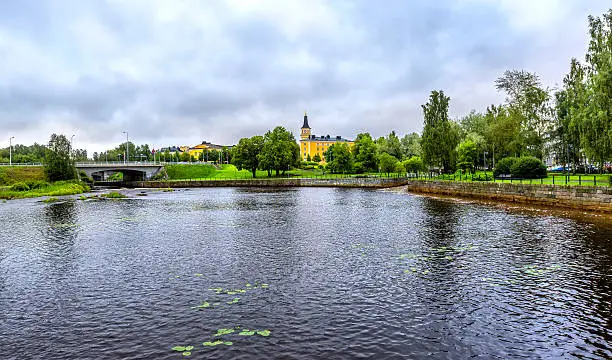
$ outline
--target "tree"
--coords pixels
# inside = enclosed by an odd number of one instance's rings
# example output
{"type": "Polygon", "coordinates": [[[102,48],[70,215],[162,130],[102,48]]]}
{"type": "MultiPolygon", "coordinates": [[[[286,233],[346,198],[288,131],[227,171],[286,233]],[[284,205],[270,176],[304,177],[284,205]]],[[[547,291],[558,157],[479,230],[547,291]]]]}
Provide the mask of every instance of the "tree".
{"type": "Polygon", "coordinates": [[[474,171],[475,164],[478,158],[477,146],[472,139],[466,138],[463,142],[459,144],[458,149],[458,158],[459,160],[458,167],[465,171],[466,169],[471,173],[475,172],[474,171]]]}
{"type": "Polygon", "coordinates": [[[460,119],[459,123],[464,133],[467,134],[474,133],[479,135],[484,136],[487,130],[487,123],[486,119],[484,115],[475,111],[476,110],[471,110],[469,114],[460,119]]]}
{"type": "Polygon", "coordinates": [[[250,138],[242,138],[232,150],[233,153],[232,162],[239,169],[245,168],[251,170],[253,178],[256,178],[256,172],[259,167],[260,161],[260,155],[264,145],[264,138],[261,136],[254,136],[250,138]]]}
{"type": "Polygon", "coordinates": [[[260,154],[260,162],[262,167],[267,170],[269,175],[271,175],[271,170],[275,170],[277,177],[282,170],[283,174],[292,166],[294,167],[298,165],[300,160],[300,149],[292,133],[288,131],[282,126],[278,126],[273,130],[267,132],[264,136],[264,142],[262,150],[260,154]]]}
{"type": "Polygon", "coordinates": [[[403,155],[401,143],[395,132],[396,131],[392,131],[383,142],[381,139],[379,146],[379,153],[387,153],[393,156],[397,159],[401,159],[403,155]]]}
{"type": "Polygon", "coordinates": [[[318,154],[320,153],[316,153],[312,158],[312,161],[319,163],[322,160],[320,155],[318,154]]]}
{"type": "Polygon", "coordinates": [[[403,158],[407,159],[415,156],[419,158],[422,154],[421,143],[421,137],[418,133],[414,132],[410,134],[406,134],[400,141],[402,150],[403,158]]]}
{"type": "Polygon", "coordinates": [[[361,133],[358,134],[353,148],[353,152],[356,162],[361,163],[365,171],[377,171],[378,168],[377,146],[374,142],[369,133],[361,133]]]}
{"type": "Polygon", "coordinates": [[[530,73],[523,70],[507,70],[501,77],[497,79],[495,83],[497,90],[505,91],[507,95],[506,102],[509,109],[510,116],[515,116],[520,118],[521,127],[520,142],[522,145],[521,153],[526,152],[540,159],[544,158],[547,137],[551,130],[552,122],[551,118],[552,110],[549,104],[550,97],[547,89],[543,89],[538,76],[534,73],[530,73]]]}
{"type": "Polygon", "coordinates": [[[495,161],[496,157],[502,158],[509,155],[513,155],[518,153],[521,146],[519,132],[520,134],[520,123],[521,119],[515,116],[510,116],[509,111],[503,106],[499,106],[491,105],[487,110],[485,117],[487,122],[487,130],[485,134],[485,139],[490,148],[493,166],[495,168],[495,161]]]}
{"type": "Polygon", "coordinates": [[[458,126],[450,121],[448,117],[448,110],[450,97],[445,96],[443,91],[432,91],[428,102],[422,106],[424,114],[424,127],[421,142],[424,162],[429,165],[441,166],[444,172],[450,172],[455,164],[456,157],[455,150],[459,141],[458,126]]]}
{"type": "Polygon", "coordinates": [[[586,56],[586,93],[584,106],[578,107],[580,116],[581,143],[587,155],[598,162],[601,170],[606,160],[612,159],[612,8],[600,18],[591,16],[588,17],[591,38],[586,56]]]}
{"type": "Polygon", "coordinates": [[[403,162],[403,165],[406,171],[406,172],[411,173],[417,174],[417,175],[421,172],[426,171],[425,166],[422,160],[419,156],[412,156],[403,162]]]}
{"type": "Polygon", "coordinates": [[[345,143],[336,143],[331,145],[325,153],[326,160],[328,163],[328,168],[334,173],[349,173],[353,172],[353,167],[354,161],[352,153],[350,151],[349,146],[345,143]]]}
{"type": "Polygon", "coordinates": [[[76,179],[77,174],[71,154],[71,145],[69,140],[63,135],[58,135],[54,133],[50,138],[45,158],[44,167],[47,178],[51,181],[67,180],[76,179]]]}
{"type": "Polygon", "coordinates": [[[391,155],[387,153],[382,153],[379,158],[380,170],[381,172],[389,174],[389,173],[394,172],[397,166],[398,160],[398,159],[391,155]]]}

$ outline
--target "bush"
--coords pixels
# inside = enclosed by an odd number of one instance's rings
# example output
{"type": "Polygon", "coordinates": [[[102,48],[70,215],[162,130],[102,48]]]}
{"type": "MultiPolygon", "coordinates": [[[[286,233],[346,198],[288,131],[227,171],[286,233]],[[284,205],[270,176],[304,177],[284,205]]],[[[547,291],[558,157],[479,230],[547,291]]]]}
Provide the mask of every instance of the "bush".
{"type": "Polygon", "coordinates": [[[499,177],[498,176],[503,174],[504,175],[511,174],[511,169],[512,167],[519,159],[515,157],[507,157],[502,159],[497,162],[493,173],[495,177],[499,177]]]}
{"type": "Polygon", "coordinates": [[[14,184],[13,184],[10,189],[13,191],[29,191],[30,189],[30,188],[27,183],[22,182],[18,182],[14,184]]]}
{"type": "Polygon", "coordinates": [[[40,180],[36,181],[28,181],[26,182],[29,187],[30,190],[38,189],[42,189],[48,187],[50,184],[48,182],[40,180]]]}
{"type": "Polygon", "coordinates": [[[538,159],[534,157],[520,157],[511,167],[510,172],[512,177],[521,178],[543,178],[547,176],[546,166],[538,159]]]}
{"type": "Polygon", "coordinates": [[[357,174],[361,174],[365,172],[366,171],[365,167],[362,162],[355,162],[354,165],[354,172],[357,174]]]}

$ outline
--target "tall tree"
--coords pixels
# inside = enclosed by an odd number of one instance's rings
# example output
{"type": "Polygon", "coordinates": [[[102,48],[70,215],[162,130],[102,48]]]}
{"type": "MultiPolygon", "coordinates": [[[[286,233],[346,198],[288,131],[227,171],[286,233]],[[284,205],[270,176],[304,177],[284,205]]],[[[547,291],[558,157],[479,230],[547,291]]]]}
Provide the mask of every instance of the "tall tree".
{"type": "Polygon", "coordinates": [[[361,133],[358,134],[353,147],[353,152],[356,162],[361,163],[365,171],[377,171],[378,168],[377,146],[374,142],[369,133],[361,133]]]}
{"type": "Polygon", "coordinates": [[[510,115],[510,111],[506,107],[491,105],[487,110],[485,117],[487,121],[487,130],[485,134],[486,141],[490,148],[493,167],[495,167],[496,158],[502,158],[511,155],[517,154],[522,146],[520,135],[520,129],[521,121],[520,117],[510,115]]]}
{"type": "Polygon", "coordinates": [[[63,135],[54,134],[51,135],[48,145],[48,149],[46,153],[44,165],[45,173],[50,181],[69,180],[76,178],[76,169],[71,154],[71,145],[69,140],[63,135]]]}
{"type": "Polygon", "coordinates": [[[345,143],[335,143],[328,148],[324,154],[325,159],[328,163],[328,167],[332,172],[337,173],[349,173],[353,171],[353,166],[354,162],[352,153],[350,151],[349,146],[345,143]]]}
{"type": "Polygon", "coordinates": [[[587,155],[599,163],[602,169],[606,160],[612,159],[612,8],[600,18],[589,16],[589,32],[591,38],[586,56],[587,84],[586,105],[581,115],[581,130],[582,144],[587,155]]]}
{"type": "Polygon", "coordinates": [[[277,126],[273,131],[268,131],[264,136],[264,144],[260,156],[261,166],[268,171],[269,175],[273,169],[278,177],[281,171],[285,173],[286,170],[299,164],[300,156],[300,150],[293,134],[281,126],[277,126]]]}
{"type": "Polygon", "coordinates": [[[450,97],[445,96],[443,91],[432,91],[428,102],[422,106],[424,114],[424,125],[423,134],[421,140],[421,145],[423,153],[423,159],[426,164],[442,167],[444,172],[449,172],[454,168],[456,157],[455,150],[459,140],[458,131],[458,127],[452,124],[448,116],[448,112],[450,97]]]}
{"type": "Polygon", "coordinates": [[[393,156],[397,159],[401,159],[403,156],[402,148],[400,140],[396,134],[395,131],[391,131],[386,138],[385,141],[381,141],[380,152],[385,152],[393,156]]]}
{"type": "Polygon", "coordinates": [[[543,89],[539,78],[535,73],[530,73],[523,70],[508,70],[501,77],[497,79],[495,83],[497,90],[504,91],[507,95],[506,102],[511,116],[520,118],[521,125],[520,142],[523,146],[520,152],[525,152],[540,159],[544,158],[547,137],[550,132],[552,123],[551,119],[552,111],[549,103],[550,97],[547,89],[543,89]]]}
{"type": "Polygon", "coordinates": [[[415,156],[419,158],[422,154],[421,141],[421,137],[418,133],[414,132],[410,134],[407,134],[400,139],[403,154],[403,158],[408,159],[415,156]]]}
{"type": "Polygon", "coordinates": [[[232,158],[232,163],[240,169],[244,168],[249,169],[252,173],[253,178],[256,178],[256,174],[260,161],[260,155],[264,144],[264,140],[262,136],[254,136],[250,138],[242,138],[232,150],[233,155],[232,158]]]}

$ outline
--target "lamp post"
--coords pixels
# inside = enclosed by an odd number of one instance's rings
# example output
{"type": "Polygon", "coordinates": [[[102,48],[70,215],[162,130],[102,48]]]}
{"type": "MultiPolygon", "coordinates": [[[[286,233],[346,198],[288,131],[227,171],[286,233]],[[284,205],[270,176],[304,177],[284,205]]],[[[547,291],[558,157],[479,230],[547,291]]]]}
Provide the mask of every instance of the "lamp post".
{"type": "Polygon", "coordinates": [[[129,136],[127,131],[123,131],[122,133],[126,134],[126,157],[124,159],[124,163],[126,163],[126,161],[129,161],[129,136]]]}
{"type": "Polygon", "coordinates": [[[9,138],[9,165],[12,165],[12,139],[15,137],[13,136],[9,138]]]}
{"type": "Polygon", "coordinates": [[[71,157],[74,161],[74,153],[73,140],[75,136],[74,133],[71,137],[71,143],[70,141],[71,149],[71,157]]]}

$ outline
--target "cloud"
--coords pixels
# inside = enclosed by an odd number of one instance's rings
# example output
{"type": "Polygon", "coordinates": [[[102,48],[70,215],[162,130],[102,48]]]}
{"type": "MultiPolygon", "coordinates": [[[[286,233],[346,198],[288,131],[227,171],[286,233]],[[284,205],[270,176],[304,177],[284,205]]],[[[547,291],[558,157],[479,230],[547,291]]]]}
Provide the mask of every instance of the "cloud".
{"type": "Polygon", "coordinates": [[[570,57],[583,57],[587,41],[587,14],[599,15],[606,9],[604,1],[560,1],[460,0],[439,2],[388,0],[384,6],[368,0],[256,1],[224,0],[204,1],[136,0],[128,2],[116,0],[79,1],[26,0],[0,3],[0,135],[15,136],[18,143],[46,142],[51,132],[76,133],[75,146],[87,148],[91,152],[115,146],[124,139],[122,132],[128,130],[133,141],[157,146],[195,144],[205,140],[223,144],[236,143],[240,137],[256,135],[281,124],[298,134],[303,109],[309,111],[313,133],[352,136],[367,130],[377,137],[394,130],[401,134],[422,128],[421,104],[427,100],[430,90],[443,89],[451,98],[451,115],[458,116],[503,100],[492,83],[505,69],[520,68],[539,73],[546,85],[554,86],[568,69],[570,57]]]}

